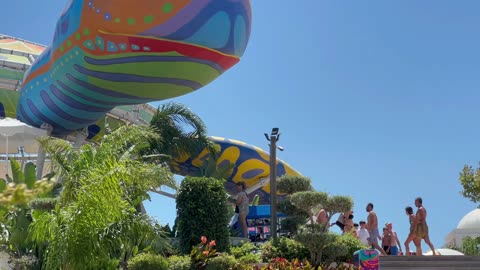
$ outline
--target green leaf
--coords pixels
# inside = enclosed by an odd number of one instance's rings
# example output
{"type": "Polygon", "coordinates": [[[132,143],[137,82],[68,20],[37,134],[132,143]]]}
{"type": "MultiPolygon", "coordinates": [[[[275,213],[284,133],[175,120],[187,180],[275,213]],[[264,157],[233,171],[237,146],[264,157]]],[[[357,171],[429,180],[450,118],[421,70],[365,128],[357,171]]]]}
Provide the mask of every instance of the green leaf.
{"type": "Polygon", "coordinates": [[[31,214],[34,221],[38,219],[43,213],[45,211],[33,210],[32,209],[32,214],[31,214]]]}
{"type": "Polygon", "coordinates": [[[2,192],[6,190],[7,184],[6,180],[2,178],[0,178],[0,192],[2,192]]]}
{"type": "Polygon", "coordinates": [[[138,251],[138,246],[135,246],[133,250],[133,257],[135,257],[137,255],[138,251]]]}
{"type": "Polygon", "coordinates": [[[36,179],[36,167],[34,163],[30,162],[27,162],[24,169],[24,174],[25,182],[27,186],[27,188],[32,189],[34,187],[36,179]]]}
{"type": "Polygon", "coordinates": [[[13,178],[14,183],[19,184],[24,183],[25,179],[24,178],[23,172],[21,170],[20,165],[15,159],[11,158],[10,159],[11,167],[13,178]]]}

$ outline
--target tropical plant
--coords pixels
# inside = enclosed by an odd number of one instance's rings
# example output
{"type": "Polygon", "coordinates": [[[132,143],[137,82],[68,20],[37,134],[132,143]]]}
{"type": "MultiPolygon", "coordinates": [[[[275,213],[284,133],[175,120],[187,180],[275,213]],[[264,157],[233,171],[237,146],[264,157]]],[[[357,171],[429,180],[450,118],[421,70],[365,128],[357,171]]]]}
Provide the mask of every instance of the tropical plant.
{"type": "Polygon", "coordinates": [[[45,212],[36,218],[30,229],[30,237],[37,246],[46,245],[44,265],[46,269],[95,269],[99,264],[110,265],[115,262],[124,261],[137,252],[148,247],[148,238],[130,239],[130,237],[137,237],[152,225],[148,221],[136,215],[136,207],[145,199],[149,198],[147,191],[162,185],[175,187],[175,182],[169,170],[164,166],[144,163],[138,155],[142,149],[149,146],[147,142],[158,137],[149,127],[124,126],[107,135],[97,146],[88,144],[76,149],[64,141],[56,139],[48,139],[41,142],[52,159],[56,168],[63,180],[63,190],[59,201],[51,212],[45,212]]]}
{"type": "Polygon", "coordinates": [[[281,220],[282,229],[284,229],[292,235],[296,234],[299,227],[304,224],[306,219],[309,218],[308,213],[302,209],[292,204],[291,197],[294,194],[300,192],[313,191],[313,187],[311,185],[311,179],[307,177],[303,176],[291,176],[285,175],[278,178],[277,181],[277,189],[282,193],[286,194],[286,196],[278,202],[277,207],[279,212],[281,212],[287,215],[287,217],[281,220]]]}
{"type": "Polygon", "coordinates": [[[207,130],[205,125],[202,120],[187,107],[181,104],[171,102],[159,106],[150,123],[160,137],[149,140],[150,143],[149,154],[158,155],[167,155],[174,159],[180,156],[187,155],[196,154],[206,147],[210,149],[212,153],[216,151],[213,145],[207,136],[207,130]]]}
{"type": "Polygon", "coordinates": [[[295,238],[301,243],[309,250],[310,254],[310,263],[316,267],[320,266],[324,250],[332,243],[335,242],[338,235],[333,233],[327,232],[326,233],[320,228],[321,226],[314,224],[312,224],[305,227],[311,227],[303,229],[295,238]]]}
{"type": "Polygon", "coordinates": [[[190,270],[191,265],[191,261],[189,256],[178,256],[174,255],[167,258],[167,259],[169,263],[169,269],[172,270],[190,270]]]}
{"type": "MultiPolygon", "coordinates": [[[[326,193],[320,192],[307,191],[305,192],[298,192],[292,195],[291,198],[292,204],[301,209],[307,212],[310,217],[310,223],[304,226],[304,228],[296,235],[296,239],[308,249],[310,253],[310,261],[313,266],[317,267],[321,264],[324,251],[326,249],[337,240],[337,235],[328,232],[327,228],[322,224],[315,224],[315,223],[312,217],[314,208],[321,208],[328,209],[330,217],[333,213],[345,212],[353,208],[353,201],[350,197],[342,196],[333,196],[329,197],[326,193]]],[[[342,255],[339,248],[337,257],[342,255]]]]}
{"type": "Polygon", "coordinates": [[[40,197],[48,196],[53,186],[54,182],[49,179],[44,179],[36,181],[36,172],[35,165],[30,162],[25,165],[24,171],[22,171],[19,164],[14,158],[10,160],[13,178],[7,185],[5,179],[0,179],[0,215],[2,242],[6,244],[13,255],[19,257],[28,253],[30,247],[30,243],[27,239],[28,233],[28,228],[31,224],[33,212],[29,207],[29,203],[40,197]]]}
{"type": "Polygon", "coordinates": [[[311,270],[318,269],[313,267],[312,267],[308,261],[302,261],[298,259],[294,259],[290,261],[284,258],[283,258],[278,257],[273,259],[269,262],[267,266],[263,267],[262,270],[311,270]]]}
{"type": "Polygon", "coordinates": [[[287,193],[285,194],[291,195],[298,192],[307,191],[311,191],[314,189],[311,185],[311,179],[307,177],[299,175],[285,175],[278,178],[277,179],[277,190],[282,193],[287,193]]]}
{"type": "Polygon", "coordinates": [[[462,239],[462,249],[461,251],[466,255],[475,256],[479,254],[479,251],[478,246],[480,243],[480,237],[475,237],[467,236],[462,239]]]}
{"type": "Polygon", "coordinates": [[[185,177],[181,183],[176,200],[177,204],[177,223],[178,235],[180,242],[180,250],[185,254],[189,254],[192,247],[196,244],[198,239],[203,235],[216,240],[217,249],[222,252],[227,250],[229,245],[229,231],[227,226],[229,219],[226,199],[227,195],[223,181],[212,178],[207,178],[185,177]]]}
{"type": "Polygon", "coordinates": [[[218,256],[211,259],[209,261],[205,269],[208,270],[219,270],[232,269],[236,266],[238,262],[237,261],[233,256],[223,253],[218,256]]]}
{"type": "Polygon", "coordinates": [[[302,192],[298,192],[292,195],[290,199],[293,205],[302,210],[306,212],[310,218],[311,224],[315,223],[314,222],[313,217],[313,208],[318,206],[323,205],[327,202],[328,196],[325,192],[308,191],[304,191],[302,192]]]}
{"type": "Polygon", "coordinates": [[[191,264],[194,269],[206,269],[207,266],[212,258],[216,257],[220,254],[216,250],[215,245],[216,247],[216,241],[212,239],[209,243],[207,236],[201,236],[201,242],[197,245],[192,248],[190,255],[191,260],[191,264]]]}
{"type": "MultiPolygon", "coordinates": [[[[229,162],[226,163],[222,162],[219,166],[218,159],[218,155],[217,157],[215,153],[214,155],[209,155],[207,159],[205,160],[200,168],[198,177],[206,177],[226,180],[232,173],[233,169],[234,169],[235,165],[229,162]]],[[[212,147],[216,149],[216,146],[212,147]]]]}
{"type": "Polygon", "coordinates": [[[245,242],[239,246],[231,247],[230,248],[229,254],[233,256],[237,261],[243,265],[247,264],[258,263],[262,260],[260,251],[259,250],[253,243],[249,242],[245,242]]]}
{"type": "Polygon", "coordinates": [[[351,262],[353,259],[353,253],[358,250],[363,249],[368,249],[368,247],[363,245],[358,238],[357,238],[352,234],[349,233],[345,234],[336,236],[335,241],[331,242],[324,251],[323,257],[327,263],[336,262],[351,262]]]}
{"type": "Polygon", "coordinates": [[[139,253],[151,251],[157,253],[163,253],[171,248],[166,238],[166,234],[158,223],[146,215],[135,213],[137,214],[130,215],[125,219],[112,224],[104,229],[101,236],[109,245],[110,249],[109,252],[113,258],[119,258],[120,264],[126,270],[128,261],[139,253]]]}
{"type": "Polygon", "coordinates": [[[128,269],[131,270],[169,270],[169,264],[166,258],[160,255],[151,254],[147,253],[142,253],[132,258],[128,263],[128,269]]]}
{"type": "Polygon", "coordinates": [[[290,261],[294,259],[298,259],[303,260],[309,258],[309,251],[303,244],[298,241],[294,239],[283,237],[279,237],[277,241],[270,240],[268,241],[260,247],[262,252],[261,251],[263,261],[269,261],[275,258],[279,257],[284,258],[290,261]]]}

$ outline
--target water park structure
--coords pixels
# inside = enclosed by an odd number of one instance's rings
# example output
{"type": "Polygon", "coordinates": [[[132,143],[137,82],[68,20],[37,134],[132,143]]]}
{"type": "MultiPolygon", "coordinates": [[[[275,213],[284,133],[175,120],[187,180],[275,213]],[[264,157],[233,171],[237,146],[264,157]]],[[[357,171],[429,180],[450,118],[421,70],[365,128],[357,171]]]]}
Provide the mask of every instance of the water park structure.
{"type": "MultiPolygon", "coordinates": [[[[0,36],[0,117],[15,117],[25,123],[38,128],[50,128],[50,135],[74,141],[97,141],[103,136],[106,123],[112,128],[126,123],[147,124],[155,111],[147,102],[166,100],[190,93],[205,86],[239,62],[247,47],[251,29],[252,14],[249,0],[221,0],[141,1],[134,6],[129,5],[130,1],[90,0],[69,0],[58,21],[52,43],[48,47],[8,36],[0,36]]],[[[239,141],[212,136],[212,141],[220,147],[218,165],[229,163],[234,165],[226,185],[228,191],[232,191],[235,182],[245,181],[249,187],[257,185],[259,189],[250,196],[260,195],[262,203],[269,202],[269,182],[262,180],[269,176],[269,155],[261,149],[239,141]]],[[[171,166],[175,173],[183,175],[195,175],[209,154],[206,149],[196,155],[177,158],[171,166]]],[[[282,160],[276,160],[277,175],[288,174],[300,174],[282,160]]]]}

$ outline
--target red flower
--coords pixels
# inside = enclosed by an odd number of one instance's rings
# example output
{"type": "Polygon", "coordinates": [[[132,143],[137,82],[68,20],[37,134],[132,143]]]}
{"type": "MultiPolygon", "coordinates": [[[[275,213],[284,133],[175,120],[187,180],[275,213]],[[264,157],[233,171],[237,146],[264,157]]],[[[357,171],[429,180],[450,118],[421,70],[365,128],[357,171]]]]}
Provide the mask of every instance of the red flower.
{"type": "Polygon", "coordinates": [[[213,241],[210,241],[209,245],[212,247],[216,245],[216,244],[215,240],[211,240],[213,241]]]}
{"type": "Polygon", "coordinates": [[[209,254],[209,252],[207,251],[203,251],[203,254],[206,256],[210,255],[209,254]]]}
{"type": "Polygon", "coordinates": [[[207,242],[207,238],[205,236],[201,236],[201,240],[202,244],[206,244],[207,242]]]}

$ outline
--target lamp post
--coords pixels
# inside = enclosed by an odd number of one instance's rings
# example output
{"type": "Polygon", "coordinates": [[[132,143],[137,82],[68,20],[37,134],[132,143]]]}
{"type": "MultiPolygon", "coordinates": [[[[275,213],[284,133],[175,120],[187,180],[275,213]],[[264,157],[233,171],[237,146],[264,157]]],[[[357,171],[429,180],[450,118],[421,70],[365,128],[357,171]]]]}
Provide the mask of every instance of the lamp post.
{"type": "Polygon", "coordinates": [[[270,158],[269,162],[270,168],[270,204],[271,210],[270,231],[275,241],[277,237],[277,214],[276,197],[277,193],[276,186],[276,150],[278,149],[281,151],[285,150],[281,147],[276,145],[280,137],[279,128],[273,128],[270,136],[266,133],[264,134],[266,138],[270,143],[270,158]]]}

